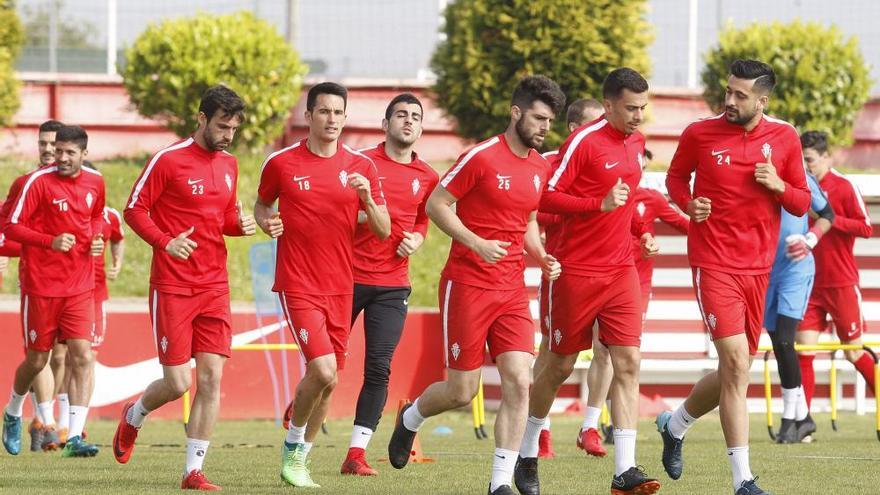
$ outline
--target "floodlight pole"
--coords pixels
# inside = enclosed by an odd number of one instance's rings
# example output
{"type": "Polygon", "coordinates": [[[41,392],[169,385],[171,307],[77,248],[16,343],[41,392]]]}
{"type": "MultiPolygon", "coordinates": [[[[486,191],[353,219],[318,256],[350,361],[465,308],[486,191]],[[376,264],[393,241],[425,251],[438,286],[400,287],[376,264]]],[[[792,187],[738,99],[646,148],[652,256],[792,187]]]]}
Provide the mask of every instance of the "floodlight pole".
{"type": "Polygon", "coordinates": [[[286,40],[289,45],[293,45],[296,41],[296,37],[299,23],[299,0],[287,0],[287,5],[286,40]]]}

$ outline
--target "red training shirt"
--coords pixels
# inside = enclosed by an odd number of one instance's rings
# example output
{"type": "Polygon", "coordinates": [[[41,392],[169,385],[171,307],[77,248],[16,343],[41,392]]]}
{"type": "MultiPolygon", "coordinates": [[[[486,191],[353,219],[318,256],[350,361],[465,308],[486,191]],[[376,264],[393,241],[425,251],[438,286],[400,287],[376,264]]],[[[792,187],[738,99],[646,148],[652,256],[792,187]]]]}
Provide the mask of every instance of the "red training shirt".
{"type": "Polygon", "coordinates": [[[100,223],[105,201],[105,187],[103,178],[99,172],[83,167],[77,177],[63,177],[57,173],[57,167],[50,166],[28,174],[8,221],[5,232],[8,237],[22,244],[20,275],[23,290],[28,294],[43,297],[72,297],[94,290],[94,264],[90,251],[92,238],[100,232],[100,223]],[[65,253],[51,249],[53,239],[64,232],[75,236],[75,243],[69,251],[65,253]]]}
{"type": "Polygon", "coordinates": [[[872,234],[872,226],[865,204],[857,187],[847,177],[832,168],[819,182],[820,187],[824,191],[835,214],[831,230],[825,234],[813,250],[816,268],[814,287],[820,288],[859,285],[859,275],[853,250],[856,237],[869,238],[872,234]]]}
{"type": "Polygon", "coordinates": [[[391,235],[382,242],[375,236],[366,223],[357,224],[355,233],[353,258],[354,282],[358,284],[392,287],[409,286],[408,265],[409,257],[401,257],[396,254],[397,248],[403,238],[403,232],[418,233],[426,238],[429,220],[425,210],[427,200],[439,180],[438,174],[425,162],[418,158],[417,153],[412,153],[412,163],[399,163],[391,159],[385,152],[385,142],[360,152],[371,159],[377,168],[378,178],[391,220],[391,235]]]}
{"type": "Polygon", "coordinates": [[[705,197],[711,200],[711,213],[706,221],[690,223],[688,235],[688,255],[691,266],[745,275],[756,275],[770,272],[776,253],[780,219],[780,205],[793,215],[802,216],[810,207],[810,194],[806,181],[800,140],[794,127],[786,122],[765,115],[749,133],[742,126],[727,122],[725,115],[721,115],[692,123],[684,130],[667,174],[666,185],[671,199],[685,212],[692,197],[705,197]],[[754,179],[756,164],[765,162],[769,156],[772,160],[778,175],[785,183],[785,193],[776,195],[754,179]],[[690,186],[691,176],[696,171],[692,196],[690,186]]]}
{"type": "Polygon", "coordinates": [[[126,222],[134,232],[153,247],[150,285],[160,291],[186,295],[205,290],[228,290],[227,253],[224,236],[242,236],[236,208],[238,169],[236,157],[224,151],[209,151],[202,147],[191,137],[158,151],[148,162],[134,186],[123,214],[126,222]],[[188,237],[198,245],[186,261],[172,257],[165,249],[168,243],[191,226],[195,231],[188,237]]]}
{"type": "MultiPolygon", "coordinates": [[[[678,210],[672,207],[662,193],[653,189],[638,187],[634,191],[633,199],[635,206],[634,215],[638,216],[646,225],[649,232],[654,236],[655,230],[655,220],[659,219],[683,234],[687,234],[689,225],[689,218],[678,210]]],[[[654,257],[646,258],[642,256],[641,236],[633,235],[633,258],[639,277],[640,282],[642,286],[651,286],[654,265],[654,257]]]]}
{"type": "Polygon", "coordinates": [[[364,155],[338,142],[336,154],[331,157],[320,157],[308,149],[306,138],[291,146],[270,154],[263,163],[258,194],[260,201],[266,205],[279,201],[279,212],[284,225],[284,232],[278,239],[274,291],[316,295],[341,295],[353,293],[353,248],[358,211],[364,207],[356,191],[348,185],[350,174],[358,173],[370,181],[372,199],[379,205],[385,205],[376,165],[364,155]]]}
{"type": "Polygon", "coordinates": [[[494,264],[487,263],[475,252],[453,239],[449,256],[442,275],[449,280],[486,289],[510,290],[524,287],[524,236],[531,213],[538,209],[541,194],[549,173],[549,166],[537,151],[530,149],[527,158],[520,158],[511,151],[503,133],[480,143],[459,157],[455,165],[445,174],[439,184],[457,199],[455,211],[464,226],[483,239],[511,242],[511,246],[506,247],[507,255],[494,264]]]}

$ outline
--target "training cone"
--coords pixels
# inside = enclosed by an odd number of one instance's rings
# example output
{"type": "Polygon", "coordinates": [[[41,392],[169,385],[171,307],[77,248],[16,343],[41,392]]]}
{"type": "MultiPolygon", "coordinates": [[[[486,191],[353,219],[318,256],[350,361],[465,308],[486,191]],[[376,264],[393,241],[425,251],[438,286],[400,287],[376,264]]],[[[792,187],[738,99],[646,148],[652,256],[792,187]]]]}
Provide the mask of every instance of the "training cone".
{"type": "MultiPolygon", "coordinates": [[[[426,457],[423,452],[420,442],[419,435],[417,434],[414,440],[412,449],[410,453],[409,463],[425,463],[436,462],[433,458],[426,457]]],[[[401,399],[398,403],[398,411],[396,416],[395,423],[399,420],[403,408],[412,402],[407,399],[401,399]]],[[[380,458],[379,460],[383,462],[389,460],[386,458],[380,458]]]]}

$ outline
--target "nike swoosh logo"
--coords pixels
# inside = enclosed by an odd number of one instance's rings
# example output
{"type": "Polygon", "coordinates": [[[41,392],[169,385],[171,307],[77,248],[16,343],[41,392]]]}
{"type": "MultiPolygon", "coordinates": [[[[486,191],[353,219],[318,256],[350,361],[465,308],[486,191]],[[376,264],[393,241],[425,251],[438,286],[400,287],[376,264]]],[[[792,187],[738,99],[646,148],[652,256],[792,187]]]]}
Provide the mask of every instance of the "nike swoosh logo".
{"type": "Polygon", "coordinates": [[[495,454],[495,457],[498,457],[500,459],[506,459],[506,456],[503,456],[495,454]]]}
{"type": "Polygon", "coordinates": [[[67,201],[67,198],[62,198],[64,199],[53,199],[53,204],[60,204],[67,201]]]}
{"type": "MultiPolygon", "coordinates": [[[[146,360],[119,367],[109,367],[96,360],[95,367],[95,382],[96,386],[91,400],[90,407],[99,407],[117,403],[142,393],[152,381],[162,378],[162,368],[157,357],[146,360]]],[[[275,323],[233,335],[232,346],[247,344],[274,333],[287,326],[285,322],[280,324],[275,323]]],[[[190,367],[196,367],[193,363],[190,367]]]]}
{"type": "Polygon", "coordinates": [[[625,484],[624,480],[622,478],[618,479],[619,478],[614,478],[612,481],[612,485],[613,485],[617,487],[623,487],[625,484]]]}
{"type": "Polygon", "coordinates": [[[721,154],[725,153],[729,151],[729,149],[725,149],[718,151],[712,150],[711,153],[713,156],[717,156],[721,154]]]}
{"type": "Polygon", "coordinates": [[[189,180],[187,181],[189,185],[197,184],[198,183],[204,181],[204,179],[199,179],[195,180],[191,179],[187,179],[189,180]]]}
{"type": "Polygon", "coordinates": [[[606,162],[604,166],[606,168],[604,169],[609,169],[613,168],[619,164],[619,162],[610,163],[606,162]]]}
{"type": "Polygon", "coordinates": [[[513,176],[503,176],[499,174],[496,174],[496,178],[499,179],[509,179],[513,176]]]}
{"type": "Polygon", "coordinates": [[[293,179],[295,181],[299,181],[304,180],[310,178],[310,176],[301,176],[303,177],[297,176],[295,175],[293,179]]]}

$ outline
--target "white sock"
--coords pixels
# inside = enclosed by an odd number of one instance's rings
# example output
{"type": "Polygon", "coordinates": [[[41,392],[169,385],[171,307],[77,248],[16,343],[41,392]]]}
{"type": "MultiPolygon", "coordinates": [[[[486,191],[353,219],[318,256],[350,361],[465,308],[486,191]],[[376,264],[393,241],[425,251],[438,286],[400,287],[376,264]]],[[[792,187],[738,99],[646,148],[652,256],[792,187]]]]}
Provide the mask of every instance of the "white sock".
{"type": "Polygon", "coordinates": [[[291,423],[288,431],[286,439],[286,443],[291,444],[303,443],[305,442],[304,438],[306,426],[296,426],[291,423]]]}
{"type": "Polygon", "coordinates": [[[602,409],[601,407],[599,408],[587,406],[585,415],[581,430],[592,428],[594,429],[598,429],[598,423],[601,415],[602,409]]]}
{"type": "Polygon", "coordinates": [[[418,408],[418,398],[404,413],[402,420],[404,426],[409,430],[417,433],[424,423],[426,419],[420,412],[418,408]]]}
{"type": "Polygon", "coordinates": [[[68,439],[79,435],[81,438],[86,421],[89,409],[89,406],[82,406],[70,405],[70,425],[68,435],[68,439]]]}
{"type": "Polygon", "coordinates": [[[373,430],[359,425],[354,425],[350,442],[350,448],[358,448],[366,450],[367,447],[373,434],[373,430]]]}
{"type": "Polygon", "coordinates": [[[187,438],[186,455],[186,459],[184,476],[186,476],[194,470],[202,470],[203,464],[210,441],[190,438],[187,438]]]}
{"type": "Polygon", "coordinates": [[[44,426],[55,426],[56,422],[54,416],[54,401],[50,400],[38,404],[37,409],[39,413],[39,416],[44,426]]]}
{"type": "Polygon", "coordinates": [[[542,431],[547,431],[549,432],[551,428],[551,421],[549,416],[548,415],[545,419],[544,426],[543,424],[542,431]]]}
{"type": "Polygon", "coordinates": [[[750,469],[749,458],[749,446],[742,447],[727,448],[728,457],[731,466],[734,490],[739,489],[743,482],[749,481],[754,478],[750,469]]]}
{"type": "Polygon", "coordinates": [[[690,427],[696,422],[696,418],[692,417],[686,410],[682,403],[672,414],[667,427],[669,433],[674,437],[678,439],[682,439],[690,427]]]}
{"type": "Polygon", "coordinates": [[[619,476],[624,472],[636,465],[635,460],[635,452],[637,431],[630,429],[623,429],[613,428],[615,467],[615,476],[619,476]]]}
{"type": "Polygon", "coordinates": [[[129,410],[126,419],[127,422],[132,426],[139,429],[143,426],[144,421],[146,417],[151,411],[145,408],[141,396],[129,410]]]}
{"type": "Polygon", "coordinates": [[[68,393],[60,393],[57,395],[58,411],[58,427],[64,429],[69,428],[69,413],[70,415],[69,406],[70,408],[68,393]]]}
{"type": "Polygon", "coordinates": [[[13,390],[11,394],[9,402],[6,407],[5,411],[8,415],[16,417],[21,417],[23,413],[23,405],[25,398],[27,394],[23,395],[19,395],[13,390]]]}
{"type": "Polygon", "coordinates": [[[304,457],[308,456],[313,446],[313,442],[309,442],[305,441],[303,443],[303,449],[302,449],[304,457]]]}
{"type": "Polygon", "coordinates": [[[494,453],[491,479],[490,484],[490,492],[495,490],[499,487],[504,485],[511,486],[514,468],[516,463],[518,452],[500,448],[496,448],[494,453]]]}
{"type": "Polygon", "coordinates": [[[529,415],[525,428],[519,452],[519,455],[524,458],[537,458],[539,450],[539,441],[540,433],[544,426],[547,422],[547,418],[537,418],[529,415]]]}
{"type": "Polygon", "coordinates": [[[801,421],[805,419],[809,413],[809,409],[807,405],[805,393],[802,385],[798,387],[798,394],[796,411],[795,416],[795,421],[801,421]]]}
{"type": "Polygon", "coordinates": [[[783,404],[783,409],[782,418],[787,419],[794,420],[796,415],[799,388],[795,388],[789,389],[785,388],[781,388],[783,404]]]}

